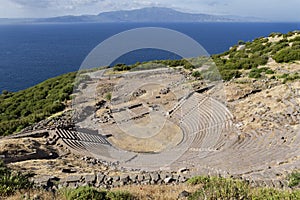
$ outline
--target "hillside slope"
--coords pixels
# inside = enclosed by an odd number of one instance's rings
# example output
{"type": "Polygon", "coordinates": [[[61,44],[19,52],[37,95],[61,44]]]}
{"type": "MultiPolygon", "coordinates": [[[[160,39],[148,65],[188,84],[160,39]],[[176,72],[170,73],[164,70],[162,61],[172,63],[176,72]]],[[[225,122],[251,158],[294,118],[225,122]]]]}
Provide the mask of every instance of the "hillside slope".
{"type": "Polygon", "coordinates": [[[66,74],[46,81],[29,89],[14,93],[5,92],[0,96],[1,110],[0,130],[7,135],[26,127],[20,133],[0,138],[0,155],[11,169],[34,174],[33,181],[43,187],[54,191],[63,186],[75,187],[83,185],[90,185],[101,188],[126,188],[142,199],[159,197],[163,198],[159,193],[175,199],[179,196],[179,190],[187,190],[194,193],[191,199],[207,198],[212,199],[219,198],[258,199],[271,198],[275,195],[280,199],[299,199],[299,191],[294,188],[299,187],[300,146],[300,65],[299,50],[300,32],[292,32],[284,35],[273,33],[268,37],[256,39],[250,42],[240,41],[227,52],[207,58],[200,57],[187,60],[170,60],[139,63],[129,66],[120,63],[110,69],[95,70],[66,74]],[[188,178],[196,187],[184,184],[188,178]],[[70,113],[70,99],[75,102],[70,113]],[[205,175],[205,177],[191,178],[196,175],[205,175]],[[71,120],[77,120],[76,128],[71,120]],[[153,134],[151,130],[158,128],[159,130],[153,134]],[[160,129],[159,124],[164,124],[160,129]]]}

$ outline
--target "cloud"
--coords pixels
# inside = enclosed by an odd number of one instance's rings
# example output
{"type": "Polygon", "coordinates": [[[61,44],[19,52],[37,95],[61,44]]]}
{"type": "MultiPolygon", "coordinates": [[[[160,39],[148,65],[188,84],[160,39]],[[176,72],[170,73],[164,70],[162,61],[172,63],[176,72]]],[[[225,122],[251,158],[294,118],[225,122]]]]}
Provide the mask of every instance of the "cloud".
{"type": "Polygon", "coordinates": [[[173,8],[180,11],[195,13],[220,14],[238,15],[245,16],[252,16],[276,20],[299,20],[298,16],[300,4],[300,0],[289,0],[288,3],[281,0],[273,0],[271,4],[269,0],[189,0],[113,0],[1,0],[0,9],[0,17],[48,17],[62,15],[70,15],[97,14],[101,12],[120,10],[127,10],[140,8],[157,6],[173,8]]]}
{"type": "Polygon", "coordinates": [[[98,4],[97,4],[101,10],[124,10],[140,8],[146,7],[161,6],[162,6],[162,4],[158,2],[154,1],[140,0],[113,0],[115,1],[109,0],[103,0],[102,2],[98,2],[98,4]]]}
{"type": "Polygon", "coordinates": [[[47,0],[10,0],[13,2],[24,7],[37,7],[44,8],[48,7],[51,3],[51,1],[47,0]]]}
{"type": "Polygon", "coordinates": [[[55,13],[60,12],[61,15],[68,14],[96,14],[101,12],[118,10],[125,9],[133,9],[146,7],[153,6],[159,6],[167,4],[162,4],[158,2],[150,0],[7,0],[14,3],[18,6],[26,10],[32,10],[36,8],[42,9],[46,12],[50,13],[55,11],[55,13]]]}
{"type": "Polygon", "coordinates": [[[13,2],[20,5],[25,7],[38,8],[50,8],[48,9],[56,8],[61,9],[67,8],[65,9],[89,5],[94,4],[98,2],[105,1],[103,0],[10,0],[13,2]]]}

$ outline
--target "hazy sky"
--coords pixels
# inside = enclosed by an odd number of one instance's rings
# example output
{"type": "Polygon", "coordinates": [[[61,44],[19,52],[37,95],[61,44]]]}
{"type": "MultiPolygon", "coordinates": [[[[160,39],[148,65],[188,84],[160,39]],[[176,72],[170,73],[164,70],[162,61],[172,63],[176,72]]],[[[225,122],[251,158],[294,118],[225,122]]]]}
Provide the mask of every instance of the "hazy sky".
{"type": "Polygon", "coordinates": [[[133,9],[145,7],[156,6],[167,7],[186,12],[226,15],[252,16],[277,21],[300,21],[299,18],[300,0],[0,0],[0,18],[32,17],[46,17],[66,15],[97,14],[101,12],[125,9],[133,9]]]}

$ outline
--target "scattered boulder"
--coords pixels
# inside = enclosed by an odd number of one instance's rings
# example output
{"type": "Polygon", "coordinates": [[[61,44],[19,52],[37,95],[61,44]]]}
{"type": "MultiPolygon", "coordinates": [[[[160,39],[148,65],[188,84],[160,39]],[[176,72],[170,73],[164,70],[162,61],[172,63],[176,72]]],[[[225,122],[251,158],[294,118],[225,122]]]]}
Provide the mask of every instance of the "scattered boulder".
{"type": "Polygon", "coordinates": [[[76,173],[76,170],[67,168],[65,168],[61,170],[63,171],[61,172],[66,173],[76,173]]]}
{"type": "Polygon", "coordinates": [[[184,190],[185,191],[183,191],[178,195],[178,199],[183,199],[187,198],[192,194],[188,192],[184,190]]]}
{"type": "Polygon", "coordinates": [[[180,169],[179,168],[178,173],[186,173],[190,170],[189,169],[185,167],[180,169]]]}
{"type": "Polygon", "coordinates": [[[61,182],[63,182],[64,184],[64,182],[69,184],[73,182],[73,183],[80,182],[81,182],[82,178],[82,176],[80,175],[70,175],[72,176],[67,176],[67,177],[61,180],[61,182]]]}
{"type": "Polygon", "coordinates": [[[120,180],[120,184],[123,185],[128,185],[130,180],[129,175],[121,175],[120,180]]]}
{"type": "Polygon", "coordinates": [[[97,181],[98,185],[99,184],[103,183],[105,178],[106,178],[106,175],[101,173],[98,173],[96,177],[97,181]]]}
{"type": "Polygon", "coordinates": [[[141,174],[140,173],[137,177],[137,181],[140,182],[142,182],[144,180],[144,176],[141,174]]]}
{"type": "Polygon", "coordinates": [[[137,97],[141,96],[146,93],[146,90],[144,89],[138,89],[138,90],[132,93],[133,98],[134,97],[137,97]]]}
{"type": "Polygon", "coordinates": [[[154,172],[150,174],[153,185],[154,184],[158,182],[160,178],[159,174],[156,172],[154,172]]]}
{"type": "Polygon", "coordinates": [[[168,184],[173,182],[175,180],[171,177],[168,177],[164,179],[164,183],[168,184]]]}
{"type": "Polygon", "coordinates": [[[159,94],[161,94],[165,95],[169,93],[170,92],[170,88],[168,87],[166,88],[164,88],[160,90],[159,94]]]}
{"type": "Polygon", "coordinates": [[[130,174],[129,177],[132,182],[132,183],[136,183],[137,181],[137,177],[139,177],[135,174],[130,174]]]}
{"type": "Polygon", "coordinates": [[[93,174],[89,174],[84,176],[84,181],[89,185],[94,184],[96,181],[96,176],[93,174]]]}

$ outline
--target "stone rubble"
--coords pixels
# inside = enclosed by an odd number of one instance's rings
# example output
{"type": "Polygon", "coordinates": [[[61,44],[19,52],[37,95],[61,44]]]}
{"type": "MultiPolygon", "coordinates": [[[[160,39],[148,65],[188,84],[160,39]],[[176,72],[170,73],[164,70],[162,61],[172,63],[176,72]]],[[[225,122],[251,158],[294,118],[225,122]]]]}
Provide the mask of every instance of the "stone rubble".
{"type": "Polygon", "coordinates": [[[109,175],[107,172],[103,173],[100,172],[95,174],[88,174],[78,175],[80,174],[73,175],[69,175],[64,178],[61,178],[53,176],[46,175],[32,178],[32,180],[36,186],[49,190],[55,190],[64,187],[71,187],[75,188],[81,186],[93,186],[99,188],[106,188],[106,189],[118,187],[126,185],[143,185],[170,184],[174,184],[185,183],[191,176],[191,174],[187,174],[172,172],[173,173],[159,172],[156,171],[152,172],[143,172],[137,173],[126,173],[119,175],[109,175]]]}

